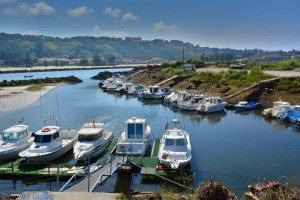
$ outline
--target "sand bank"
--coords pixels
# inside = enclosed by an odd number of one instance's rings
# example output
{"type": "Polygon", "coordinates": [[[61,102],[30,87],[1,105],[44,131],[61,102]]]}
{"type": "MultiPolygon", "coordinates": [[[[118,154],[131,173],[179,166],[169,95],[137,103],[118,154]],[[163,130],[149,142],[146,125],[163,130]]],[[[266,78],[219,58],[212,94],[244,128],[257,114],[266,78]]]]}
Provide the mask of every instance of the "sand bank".
{"type": "Polygon", "coordinates": [[[42,95],[55,88],[56,87],[62,85],[60,84],[56,84],[58,85],[50,86],[46,86],[40,91],[30,91],[26,90],[29,86],[8,87],[0,87],[0,112],[4,112],[9,111],[23,107],[24,107],[31,104],[38,99],[42,95]]]}

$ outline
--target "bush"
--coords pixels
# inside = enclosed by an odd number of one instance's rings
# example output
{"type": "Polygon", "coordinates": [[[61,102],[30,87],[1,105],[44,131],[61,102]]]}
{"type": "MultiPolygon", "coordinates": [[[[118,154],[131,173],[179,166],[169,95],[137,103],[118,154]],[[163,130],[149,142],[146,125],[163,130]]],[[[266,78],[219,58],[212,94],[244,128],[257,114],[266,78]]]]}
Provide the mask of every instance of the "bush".
{"type": "Polygon", "coordinates": [[[221,183],[210,180],[204,180],[199,186],[196,193],[196,199],[199,200],[213,200],[211,199],[220,200],[236,200],[238,199],[237,196],[221,183]]]}

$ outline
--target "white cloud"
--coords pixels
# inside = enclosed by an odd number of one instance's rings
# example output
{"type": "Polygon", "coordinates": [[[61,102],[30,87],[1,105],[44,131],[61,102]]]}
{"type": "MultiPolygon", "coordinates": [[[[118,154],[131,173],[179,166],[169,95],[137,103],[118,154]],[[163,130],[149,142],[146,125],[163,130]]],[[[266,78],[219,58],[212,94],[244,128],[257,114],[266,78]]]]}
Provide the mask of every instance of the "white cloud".
{"type": "Polygon", "coordinates": [[[92,10],[94,9],[88,8],[85,6],[81,7],[78,7],[74,9],[70,10],[67,11],[68,15],[69,15],[73,17],[77,17],[90,14],[94,11],[92,10]]]}
{"type": "Polygon", "coordinates": [[[112,7],[108,7],[104,10],[104,14],[109,16],[116,17],[117,17],[121,14],[121,10],[117,8],[116,9],[110,8],[112,7]]]}
{"type": "Polygon", "coordinates": [[[122,18],[124,22],[125,21],[135,21],[139,20],[139,18],[131,12],[127,12],[129,13],[124,14],[122,18]]]}
{"type": "Polygon", "coordinates": [[[8,3],[12,3],[16,0],[0,0],[0,4],[8,3]]]}
{"type": "Polygon", "coordinates": [[[116,31],[110,32],[102,31],[100,27],[97,25],[96,24],[93,28],[93,35],[97,37],[103,36],[114,37],[123,37],[121,38],[128,36],[128,34],[126,32],[122,31],[116,31]]]}
{"type": "Polygon", "coordinates": [[[40,31],[36,30],[29,29],[25,31],[24,34],[27,35],[37,35],[40,33],[38,32],[40,31]]]}
{"type": "Polygon", "coordinates": [[[23,3],[17,7],[16,8],[10,7],[9,7],[2,11],[2,14],[7,15],[13,15],[22,14],[34,16],[41,15],[47,15],[56,12],[54,8],[43,2],[38,2],[33,5],[29,5],[25,3],[23,3]]]}
{"type": "Polygon", "coordinates": [[[167,31],[172,32],[177,31],[178,28],[177,25],[169,25],[163,24],[165,23],[161,21],[157,23],[154,23],[153,25],[154,29],[158,31],[167,31]]]}
{"type": "Polygon", "coordinates": [[[9,7],[5,9],[1,12],[3,15],[14,16],[12,15],[17,15],[17,13],[16,9],[12,8],[13,7],[9,7]]]}

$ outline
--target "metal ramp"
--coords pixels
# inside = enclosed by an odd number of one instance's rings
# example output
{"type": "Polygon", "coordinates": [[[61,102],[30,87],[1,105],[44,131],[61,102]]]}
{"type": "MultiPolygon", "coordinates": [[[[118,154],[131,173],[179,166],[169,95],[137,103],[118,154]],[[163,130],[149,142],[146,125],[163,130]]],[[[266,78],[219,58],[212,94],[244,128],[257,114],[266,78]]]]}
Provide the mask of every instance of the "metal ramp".
{"type": "MultiPolygon", "coordinates": [[[[92,192],[95,188],[97,186],[107,179],[110,176],[122,165],[127,163],[128,159],[128,156],[116,156],[114,160],[112,160],[104,165],[103,167],[91,174],[86,176],[80,182],[65,190],[65,191],[72,192],[92,192]]],[[[62,191],[64,187],[60,190],[61,191],[62,191]]]]}

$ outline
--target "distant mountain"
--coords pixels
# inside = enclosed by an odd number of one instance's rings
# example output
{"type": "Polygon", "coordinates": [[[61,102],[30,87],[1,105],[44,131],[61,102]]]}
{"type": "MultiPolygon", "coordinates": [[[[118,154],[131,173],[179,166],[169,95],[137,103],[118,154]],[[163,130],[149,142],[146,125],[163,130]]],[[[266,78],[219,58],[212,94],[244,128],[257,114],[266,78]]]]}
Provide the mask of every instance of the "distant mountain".
{"type": "Polygon", "coordinates": [[[276,59],[289,58],[293,55],[299,55],[299,51],[287,52],[280,51],[272,52],[267,52],[258,49],[248,50],[238,50],[227,48],[223,49],[219,48],[200,47],[199,45],[195,45],[177,40],[173,40],[169,41],[165,40],[157,39],[149,41],[136,37],[128,37],[124,39],[120,38],[106,37],[93,37],[89,36],[81,37],[62,38],[45,36],[27,35],[0,33],[0,65],[9,65],[13,66],[22,65],[31,65],[44,58],[55,58],[76,59],[81,59],[82,62],[77,63],[81,65],[93,64],[98,65],[97,59],[108,64],[113,64],[116,62],[137,62],[166,61],[179,61],[183,59],[183,47],[184,51],[185,59],[195,59],[203,61],[223,61],[249,58],[260,59],[271,58],[276,59]]]}

